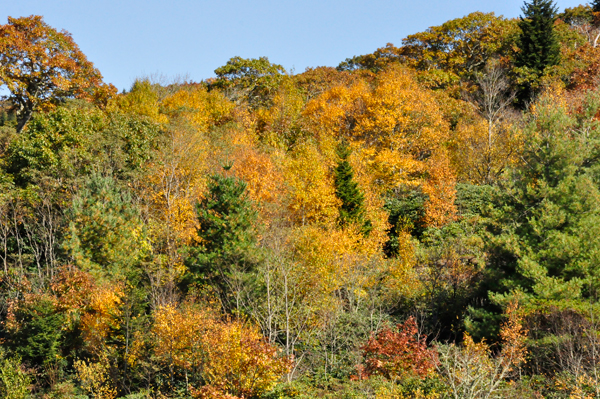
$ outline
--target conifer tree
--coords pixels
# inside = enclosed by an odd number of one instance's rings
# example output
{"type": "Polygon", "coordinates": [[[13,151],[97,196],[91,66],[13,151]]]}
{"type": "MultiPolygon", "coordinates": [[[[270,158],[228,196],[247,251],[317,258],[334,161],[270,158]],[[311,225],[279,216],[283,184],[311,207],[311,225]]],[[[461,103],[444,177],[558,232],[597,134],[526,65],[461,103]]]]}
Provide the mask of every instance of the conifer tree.
{"type": "Polygon", "coordinates": [[[252,269],[256,264],[256,237],[254,225],[257,216],[251,205],[246,193],[247,184],[238,178],[213,175],[209,184],[209,193],[195,206],[200,226],[197,232],[200,239],[200,245],[192,249],[188,263],[190,274],[187,279],[189,283],[209,284],[218,292],[224,305],[228,305],[231,299],[231,280],[252,269]]]}
{"type": "Polygon", "coordinates": [[[590,3],[593,12],[600,12],[600,0],[594,0],[590,3]]]}
{"type": "Polygon", "coordinates": [[[335,185],[336,195],[342,202],[339,212],[339,225],[344,226],[354,223],[361,226],[361,229],[366,236],[371,231],[371,222],[365,219],[364,212],[364,196],[360,191],[358,187],[358,183],[354,181],[352,168],[348,160],[351,153],[350,147],[344,140],[338,147],[336,151],[339,159],[335,172],[335,185]]]}
{"type": "Polygon", "coordinates": [[[519,38],[518,45],[520,49],[516,56],[515,65],[521,68],[525,68],[531,76],[522,84],[519,95],[519,100],[523,103],[531,98],[535,86],[540,77],[545,73],[547,67],[553,66],[558,64],[560,59],[560,49],[558,40],[554,30],[554,22],[556,17],[557,9],[552,0],[533,0],[529,3],[527,3],[522,7],[523,15],[519,22],[519,26],[522,32],[519,38]]]}

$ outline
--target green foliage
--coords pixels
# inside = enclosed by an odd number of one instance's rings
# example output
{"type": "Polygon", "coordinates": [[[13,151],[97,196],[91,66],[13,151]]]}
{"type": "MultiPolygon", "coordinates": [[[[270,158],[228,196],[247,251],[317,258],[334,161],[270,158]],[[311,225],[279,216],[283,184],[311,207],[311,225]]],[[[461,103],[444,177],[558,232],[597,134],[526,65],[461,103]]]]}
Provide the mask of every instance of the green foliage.
{"type": "MultiPolygon", "coordinates": [[[[553,95],[546,95],[536,106],[536,113],[532,115],[526,130],[528,138],[523,156],[523,166],[512,171],[510,177],[496,192],[494,198],[495,207],[490,211],[487,229],[487,249],[489,256],[488,297],[495,306],[504,306],[511,300],[517,300],[528,310],[545,309],[551,306],[577,308],[598,297],[600,286],[600,258],[597,250],[600,246],[600,191],[598,183],[598,149],[600,145],[600,132],[594,116],[598,109],[599,101],[598,92],[588,97],[581,114],[576,118],[555,102],[553,95]]],[[[480,309],[472,312],[471,328],[481,331],[493,331],[492,327],[479,325],[495,319],[492,313],[487,315],[480,309]]]]}
{"type": "Polygon", "coordinates": [[[371,223],[368,219],[365,219],[364,196],[358,188],[358,183],[354,181],[352,168],[348,160],[351,153],[351,148],[345,141],[337,146],[338,164],[335,170],[335,180],[334,180],[336,196],[341,200],[341,205],[339,209],[339,223],[342,227],[354,224],[358,226],[364,235],[368,235],[372,228],[371,223]]]}
{"type": "Polygon", "coordinates": [[[203,283],[209,283],[216,289],[225,303],[229,302],[230,289],[228,287],[228,279],[239,273],[244,273],[256,265],[256,236],[254,224],[257,216],[246,193],[247,184],[238,178],[213,175],[209,183],[208,193],[196,206],[196,210],[200,227],[197,233],[200,239],[199,245],[191,249],[188,264],[189,274],[187,278],[188,282],[203,283]]]}
{"type": "Polygon", "coordinates": [[[7,399],[24,399],[28,397],[32,380],[28,373],[23,370],[20,357],[7,357],[5,352],[0,349],[0,397],[7,399]]]}
{"type": "Polygon", "coordinates": [[[42,365],[54,363],[61,354],[61,347],[63,340],[63,328],[66,315],[57,312],[55,306],[50,300],[42,298],[34,303],[30,303],[19,307],[15,313],[15,319],[19,321],[19,325],[16,329],[9,332],[9,337],[8,342],[11,349],[27,363],[31,365],[42,365]]]}
{"type": "Polygon", "coordinates": [[[420,237],[423,233],[425,229],[424,216],[425,218],[425,211],[424,206],[427,196],[419,190],[410,190],[403,193],[399,193],[394,196],[387,199],[384,208],[389,214],[388,220],[390,227],[388,231],[388,240],[384,247],[385,256],[392,257],[397,256],[399,247],[398,237],[400,232],[407,232],[416,237],[420,237]]]}
{"type": "Polygon", "coordinates": [[[558,14],[558,18],[562,20],[567,24],[575,26],[584,24],[588,24],[592,22],[594,18],[592,12],[598,12],[588,5],[580,5],[575,7],[570,8],[566,8],[562,13],[558,14]]]}
{"type": "Polygon", "coordinates": [[[533,0],[522,8],[524,15],[519,22],[521,33],[518,43],[519,50],[515,59],[515,66],[522,69],[524,75],[528,75],[521,84],[519,95],[519,101],[523,104],[531,98],[540,77],[546,72],[547,68],[558,64],[560,60],[560,48],[554,28],[557,10],[552,0],[533,0]]]}
{"type": "Polygon", "coordinates": [[[270,63],[267,57],[261,57],[257,59],[244,59],[240,57],[233,57],[223,66],[216,69],[217,80],[210,86],[214,88],[225,89],[229,96],[235,101],[239,101],[246,97],[250,105],[254,107],[265,105],[269,99],[270,95],[275,92],[282,80],[286,71],[281,65],[270,63]]]}
{"type": "Polygon", "coordinates": [[[14,175],[17,183],[24,185],[37,181],[41,176],[51,176],[57,178],[74,178],[86,175],[97,169],[118,174],[126,174],[142,166],[151,156],[151,151],[155,148],[158,135],[158,126],[146,119],[132,116],[115,113],[108,115],[95,108],[79,103],[73,103],[68,106],[61,107],[50,113],[35,115],[25,130],[15,139],[10,141],[7,151],[6,164],[7,171],[14,175]]]}
{"type": "Polygon", "coordinates": [[[139,212],[132,204],[132,199],[129,193],[120,188],[117,182],[111,177],[104,177],[98,174],[92,174],[87,180],[84,186],[73,200],[69,214],[69,231],[63,246],[74,263],[83,270],[92,272],[97,276],[126,277],[134,280],[140,272],[139,267],[147,255],[149,250],[139,212]]]}

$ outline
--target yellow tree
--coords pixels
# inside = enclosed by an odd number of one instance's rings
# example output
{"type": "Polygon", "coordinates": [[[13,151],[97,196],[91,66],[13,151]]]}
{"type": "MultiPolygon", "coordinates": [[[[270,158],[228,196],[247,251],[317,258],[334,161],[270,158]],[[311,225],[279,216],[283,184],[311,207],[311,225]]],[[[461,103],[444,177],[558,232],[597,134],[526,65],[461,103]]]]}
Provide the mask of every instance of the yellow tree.
{"type": "Polygon", "coordinates": [[[427,208],[439,210],[426,217],[431,224],[451,219],[453,211],[454,189],[454,175],[451,168],[447,167],[447,154],[444,147],[449,137],[449,130],[433,94],[417,84],[412,73],[400,67],[393,67],[380,74],[373,88],[362,82],[350,87],[335,87],[308,103],[304,113],[307,128],[318,138],[324,140],[331,137],[348,139],[363,149],[359,152],[368,160],[373,184],[377,185],[381,193],[405,187],[422,187],[427,194],[436,194],[429,199],[438,205],[427,208]],[[447,209],[440,214],[439,209],[447,209]],[[443,193],[436,192],[443,188],[443,193]]]}
{"type": "Polygon", "coordinates": [[[228,120],[233,109],[232,104],[217,92],[209,93],[202,87],[185,87],[163,99],[158,106],[160,112],[159,117],[165,121],[162,142],[155,155],[154,160],[147,168],[146,175],[138,182],[140,191],[145,201],[149,227],[154,253],[154,262],[148,269],[148,274],[151,281],[153,303],[156,305],[172,303],[176,283],[185,271],[180,249],[196,241],[198,225],[193,205],[200,199],[205,188],[211,149],[207,134],[209,129],[228,120]]]}
{"type": "Polygon", "coordinates": [[[308,141],[298,145],[291,157],[284,160],[284,179],[289,188],[289,203],[288,207],[292,221],[301,225],[312,223],[330,224],[334,222],[339,204],[339,200],[336,196],[332,177],[329,169],[332,165],[332,159],[323,155],[313,142],[308,141]]]}

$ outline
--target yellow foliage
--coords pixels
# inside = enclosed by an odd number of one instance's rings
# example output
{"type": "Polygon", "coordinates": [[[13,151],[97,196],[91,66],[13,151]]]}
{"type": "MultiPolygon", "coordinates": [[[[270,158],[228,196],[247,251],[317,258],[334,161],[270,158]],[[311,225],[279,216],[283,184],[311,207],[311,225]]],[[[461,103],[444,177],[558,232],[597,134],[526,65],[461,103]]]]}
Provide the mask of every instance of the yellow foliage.
{"type": "Polygon", "coordinates": [[[198,225],[195,209],[195,204],[200,198],[206,187],[208,143],[206,137],[199,130],[175,126],[171,126],[165,133],[163,144],[156,154],[155,162],[149,165],[145,176],[138,184],[145,202],[148,219],[149,232],[154,254],[160,255],[154,265],[156,270],[151,271],[152,277],[158,285],[172,283],[182,275],[184,269],[179,249],[196,241],[198,225]]]}
{"type": "Polygon", "coordinates": [[[89,302],[86,311],[81,318],[81,328],[83,339],[92,352],[97,354],[101,353],[105,346],[105,342],[112,330],[119,328],[120,324],[122,298],[124,295],[122,286],[118,284],[104,283],[103,285],[97,286],[91,291],[89,302]]]}
{"type": "Polygon", "coordinates": [[[268,108],[259,108],[256,112],[258,130],[263,142],[265,142],[275,147],[281,147],[285,148],[289,141],[293,141],[296,134],[294,130],[298,129],[303,108],[305,104],[302,94],[290,78],[286,77],[276,93],[272,99],[272,105],[268,108]]]}
{"type": "Polygon", "coordinates": [[[450,154],[453,166],[461,180],[477,184],[489,184],[498,178],[507,168],[516,164],[522,147],[522,137],[519,130],[509,121],[500,121],[490,127],[489,122],[478,116],[472,115],[460,120],[453,134],[450,146],[450,154]]]}
{"type": "Polygon", "coordinates": [[[207,330],[215,329],[215,317],[208,311],[187,304],[178,308],[172,305],[161,306],[154,313],[154,324],[152,330],[155,355],[164,362],[186,369],[200,365],[203,359],[203,337],[207,330]]]}
{"type": "Polygon", "coordinates": [[[240,321],[230,321],[210,330],[204,336],[207,359],[203,369],[206,382],[223,393],[227,393],[240,397],[256,397],[272,389],[281,376],[288,372],[291,365],[289,360],[280,356],[277,348],[265,342],[259,330],[253,326],[245,325],[240,321]]]}
{"type": "Polygon", "coordinates": [[[340,202],[336,196],[333,180],[330,169],[333,165],[332,161],[328,159],[310,142],[300,144],[296,147],[293,156],[285,160],[284,171],[284,179],[288,186],[289,198],[288,206],[291,219],[296,223],[303,225],[314,223],[332,224],[337,216],[340,202]]]}
{"type": "Polygon", "coordinates": [[[117,397],[117,390],[112,384],[109,373],[110,369],[107,358],[103,357],[99,362],[87,362],[83,360],[78,360],[74,362],[74,366],[77,378],[80,382],[83,389],[94,399],[113,399],[117,397]]]}
{"type": "Polygon", "coordinates": [[[411,72],[399,67],[394,67],[380,74],[374,87],[370,88],[366,83],[360,82],[350,87],[336,86],[308,103],[303,114],[307,128],[322,141],[329,137],[349,139],[355,143],[355,147],[362,147],[361,156],[370,168],[371,183],[379,186],[380,192],[405,186],[422,187],[430,197],[428,224],[440,225],[452,219],[455,177],[448,161],[444,146],[449,138],[449,130],[434,95],[417,84],[411,72]]]}
{"type": "Polygon", "coordinates": [[[154,313],[154,324],[151,332],[155,355],[165,364],[188,370],[201,370],[203,380],[208,385],[200,389],[190,389],[195,397],[254,397],[271,389],[281,376],[289,370],[290,361],[279,356],[278,351],[275,347],[265,342],[259,330],[240,321],[220,321],[214,311],[207,309],[201,309],[189,302],[179,307],[168,305],[159,307],[154,313]]]}
{"type": "Polygon", "coordinates": [[[137,80],[129,93],[119,95],[112,98],[109,102],[106,109],[110,112],[114,112],[119,111],[130,114],[145,116],[149,118],[156,123],[163,124],[167,122],[166,116],[160,114],[159,107],[159,95],[148,80],[137,80]]]}
{"type": "Polygon", "coordinates": [[[295,232],[294,247],[297,264],[294,270],[294,280],[299,282],[301,291],[312,299],[315,310],[329,308],[335,299],[330,295],[343,288],[358,298],[365,297],[368,290],[378,286],[389,296],[403,294],[410,295],[417,283],[412,268],[414,261],[414,251],[409,234],[404,234],[398,239],[401,246],[398,257],[394,259],[384,259],[381,250],[381,243],[374,238],[364,237],[359,229],[326,229],[312,225],[299,228],[295,232]]]}
{"type": "Polygon", "coordinates": [[[166,115],[171,119],[179,117],[187,121],[195,128],[203,132],[207,131],[210,127],[223,121],[229,117],[235,105],[229,101],[219,92],[213,91],[209,93],[205,88],[199,87],[181,89],[165,99],[160,104],[162,113],[166,115]]]}

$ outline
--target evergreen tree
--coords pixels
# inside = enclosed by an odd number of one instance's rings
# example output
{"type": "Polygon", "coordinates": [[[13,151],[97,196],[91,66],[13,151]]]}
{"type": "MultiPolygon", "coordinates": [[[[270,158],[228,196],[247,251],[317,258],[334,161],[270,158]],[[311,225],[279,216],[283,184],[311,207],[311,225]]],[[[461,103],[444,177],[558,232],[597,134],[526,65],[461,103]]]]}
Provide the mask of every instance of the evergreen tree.
{"type": "Polygon", "coordinates": [[[513,172],[495,196],[495,207],[490,213],[487,227],[488,277],[489,306],[486,310],[476,309],[472,310],[473,321],[469,327],[473,335],[478,337],[491,335],[498,330],[499,312],[510,300],[518,299],[523,308],[532,312],[552,308],[586,309],[590,301],[597,301],[600,291],[600,168],[598,154],[600,143],[600,126],[594,116],[600,107],[600,98],[596,93],[583,107],[585,115],[570,116],[565,106],[561,107],[554,96],[547,96],[537,103],[537,115],[533,117],[526,130],[528,138],[523,155],[523,166],[513,172]]]}
{"type": "Polygon", "coordinates": [[[74,197],[70,208],[67,212],[69,219],[69,227],[63,247],[67,252],[73,263],[83,270],[88,271],[99,277],[111,277],[120,278],[125,277],[133,281],[137,280],[142,273],[140,267],[149,250],[138,208],[132,205],[133,200],[128,192],[120,187],[118,182],[111,176],[104,177],[94,172],[85,182],[78,195],[74,197]]]}
{"type": "Polygon", "coordinates": [[[532,0],[531,3],[526,3],[522,9],[524,16],[522,16],[519,22],[521,33],[518,42],[520,50],[517,54],[515,64],[517,67],[524,68],[529,76],[522,84],[519,95],[519,100],[523,103],[531,98],[538,79],[544,74],[547,67],[553,66],[559,64],[560,54],[560,49],[558,40],[554,30],[554,22],[556,17],[557,9],[552,0],[532,0]]]}
{"type": "Polygon", "coordinates": [[[187,283],[209,284],[217,291],[224,305],[231,305],[232,281],[237,281],[256,266],[256,244],[255,223],[257,215],[253,209],[246,193],[247,184],[239,178],[216,175],[211,177],[208,193],[196,206],[200,227],[197,232],[200,239],[199,246],[192,248],[187,262],[190,273],[187,278],[187,283]]]}
{"type": "Polygon", "coordinates": [[[351,153],[349,145],[344,140],[337,148],[337,153],[339,160],[335,172],[335,185],[336,195],[342,202],[339,212],[339,223],[342,227],[351,224],[355,224],[360,225],[363,233],[367,236],[371,229],[371,222],[365,219],[364,200],[364,196],[360,191],[358,187],[358,183],[354,181],[352,168],[348,160],[351,153]]]}
{"type": "Polygon", "coordinates": [[[591,4],[592,11],[595,12],[600,12],[600,0],[593,0],[591,4]]]}

